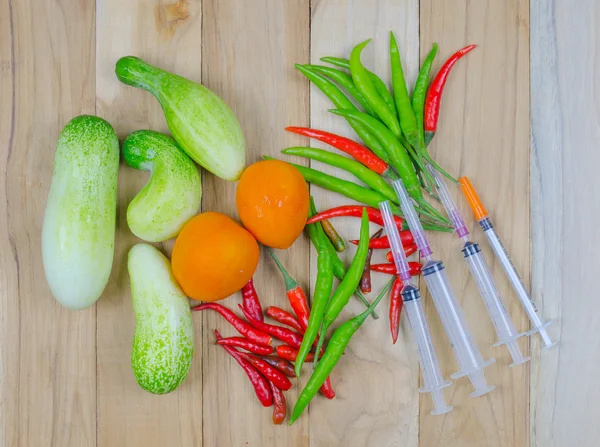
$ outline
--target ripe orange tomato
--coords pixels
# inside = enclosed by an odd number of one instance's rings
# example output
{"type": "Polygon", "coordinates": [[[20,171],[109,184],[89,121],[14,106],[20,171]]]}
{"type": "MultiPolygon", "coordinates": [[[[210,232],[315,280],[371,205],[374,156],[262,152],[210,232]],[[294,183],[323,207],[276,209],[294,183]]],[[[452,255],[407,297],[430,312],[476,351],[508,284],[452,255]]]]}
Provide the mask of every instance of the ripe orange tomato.
{"type": "Polygon", "coordinates": [[[195,217],[188,222],[178,236],[176,240],[172,255],[172,267],[175,278],[186,294],[191,298],[202,301],[216,301],[227,297],[239,290],[248,282],[255,272],[259,258],[259,247],[254,237],[231,218],[223,214],[215,212],[205,212],[195,217]]]}
{"type": "Polygon", "coordinates": [[[298,170],[289,164],[278,160],[268,160],[254,163],[244,171],[237,186],[236,195],[236,204],[241,221],[257,240],[267,246],[282,249],[288,248],[300,235],[306,222],[309,210],[309,193],[308,186],[303,177],[298,170]]]}

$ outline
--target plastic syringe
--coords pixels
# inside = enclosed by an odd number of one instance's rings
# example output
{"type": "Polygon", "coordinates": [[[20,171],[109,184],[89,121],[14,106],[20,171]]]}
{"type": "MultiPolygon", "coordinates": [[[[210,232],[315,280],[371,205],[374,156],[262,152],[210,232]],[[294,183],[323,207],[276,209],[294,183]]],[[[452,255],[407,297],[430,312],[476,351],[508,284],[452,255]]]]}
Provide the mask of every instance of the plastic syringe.
{"type": "Polygon", "coordinates": [[[532,324],[532,329],[526,334],[530,335],[539,332],[546,350],[555,344],[551,339],[546,330],[546,327],[551,324],[551,321],[543,321],[521,278],[516,270],[505,249],[487,213],[468,178],[463,176],[459,181],[463,191],[476,218],[488,240],[496,256],[499,260],[504,269],[532,324]]]}
{"type": "Polygon", "coordinates": [[[455,229],[457,236],[465,242],[462,252],[480,293],[496,331],[499,340],[494,346],[506,344],[513,361],[509,366],[515,366],[527,362],[531,358],[523,356],[516,340],[527,333],[518,333],[514,324],[504,305],[501,295],[498,291],[485,259],[478,244],[470,241],[468,230],[443,179],[429,164],[427,168],[435,179],[435,186],[442,203],[455,229]]]}
{"type": "Polygon", "coordinates": [[[432,251],[426,238],[417,214],[410,198],[401,180],[395,180],[393,186],[400,200],[401,207],[420,253],[428,261],[421,270],[452,347],[460,369],[457,373],[450,375],[454,379],[464,376],[468,376],[475,390],[470,396],[477,397],[492,391],[495,387],[487,384],[483,370],[487,366],[493,363],[495,359],[484,361],[480,352],[474,342],[469,328],[451,286],[442,261],[432,259],[432,251]]]}
{"type": "Polygon", "coordinates": [[[403,283],[401,293],[403,304],[418,350],[424,385],[419,391],[432,393],[434,408],[429,414],[436,415],[445,414],[452,410],[452,406],[447,405],[442,389],[451,385],[450,381],[443,378],[436,353],[433,345],[428,324],[426,320],[419,289],[410,283],[411,277],[410,270],[394,219],[389,201],[379,203],[394,260],[399,276],[403,283]]]}

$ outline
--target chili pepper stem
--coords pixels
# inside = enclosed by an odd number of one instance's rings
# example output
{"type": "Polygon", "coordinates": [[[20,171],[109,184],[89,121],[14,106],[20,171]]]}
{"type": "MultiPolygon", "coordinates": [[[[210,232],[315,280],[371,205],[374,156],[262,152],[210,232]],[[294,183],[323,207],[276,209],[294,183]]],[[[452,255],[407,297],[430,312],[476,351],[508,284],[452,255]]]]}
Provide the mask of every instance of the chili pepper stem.
{"type": "Polygon", "coordinates": [[[298,282],[290,276],[275,254],[273,248],[267,247],[268,252],[274,261],[278,268],[284,278],[285,283],[287,292],[295,288],[299,286],[298,282]]]}
{"type": "Polygon", "coordinates": [[[426,149],[423,149],[423,156],[427,162],[428,162],[439,172],[451,181],[456,184],[458,184],[458,180],[453,177],[442,168],[440,167],[438,163],[434,161],[428,153],[426,149]]]}

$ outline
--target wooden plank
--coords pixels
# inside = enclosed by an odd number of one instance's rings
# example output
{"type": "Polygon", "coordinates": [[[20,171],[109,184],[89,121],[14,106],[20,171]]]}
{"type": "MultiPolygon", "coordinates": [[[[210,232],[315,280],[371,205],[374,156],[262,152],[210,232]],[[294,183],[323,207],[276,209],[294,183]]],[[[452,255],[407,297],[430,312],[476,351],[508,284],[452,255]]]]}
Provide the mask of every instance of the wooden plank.
{"type": "MultiPolygon", "coordinates": [[[[332,376],[332,381],[338,397],[332,401],[317,397],[310,408],[311,444],[317,446],[343,445],[347,446],[384,445],[416,446],[418,442],[418,361],[411,337],[403,321],[400,338],[395,346],[391,342],[387,312],[389,302],[387,297],[379,307],[379,321],[369,319],[353,339],[332,376]]],[[[389,30],[396,33],[405,69],[410,83],[416,78],[418,66],[418,2],[414,0],[378,0],[369,2],[335,1],[313,1],[311,28],[311,63],[319,64],[319,57],[331,55],[347,58],[353,46],[368,38],[374,39],[363,53],[363,63],[386,79],[389,79],[389,30]]],[[[344,120],[327,112],[333,105],[314,85],[311,89],[311,127],[345,135],[356,137],[344,120]]],[[[319,210],[352,202],[337,194],[314,187],[310,189],[319,210]]],[[[356,239],[360,224],[358,219],[338,219],[333,223],[344,239],[356,239]]],[[[350,180],[357,181],[352,176],[340,170],[318,163],[311,163],[318,170],[350,180]]],[[[353,299],[338,319],[344,321],[365,308],[353,299]]],[[[371,299],[375,298],[389,277],[374,274],[371,299]]],[[[341,256],[348,265],[355,251],[350,246],[341,256]]],[[[316,256],[311,256],[311,280],[316,276],[316,256]]],[[[376,253],[373,262],[384,262],[382,253],[376,253]]],[[[317,141],[310,144],[321,147],[317,141]]]]}
{"type": "MultiPolygon", "coordinates": [[[[442,104],[440,124],[430,152],[452,174],[470,177],[490,213],[514,262],[526,281],[529,276],[529,217],[528,36],[528,2],[462,1],[438,1],[422,0],[421,5],[421,57],[425,56],[435,40],[440,46],[439,56],[434,66],[434,72],[452,52],[470,43],[479,43],[479,48],[458,64],[449,79],[442,104]]],[[[489,394],[475,399],[469,397],[472,387],[467,378],[458,379],[446,393],[455,409],[445,416],[430,416],[431,401],[425,396],[421,401],[421,421],[420,440],[422,446],[454,446],[475,445],[498,446],[528,446],[528,386],[529,364],[509,369],[510,358],[505,347],[493,348],[496,336],[474,284],[463,261],[459,243],[453,235],[438,235],[431,237],[435,255],[447,264],[449,276],[465,312],[475,340],[485,358],[496,357],[497,363],[485,369],[488,382],[498,387],[489,394]]],[[[480,243],[511,315],[520,330],[527,328],[527,319],[484,238],[458,188],[454,188],[453,192],[473,234],[474,240],[480,243]]],[[[427,308],[444,373],[447,377],[458,369],[430,297],[426,296],[427,308]]],[[[521,339],[521,348],[526,351],[525,340],[521,339]]]]}
{"type": "MultiPolygon", "coordinates": [[[[248,164],[260,160],[263,154],[277,156],[286,143],[295,140],[284,132],[284,126],[292,124],[306,125],[308,121],[308,85],[294,74],[293,63],[307,63],[309,48],[309,0],[248,2],[229,0],[204,0],[203,55],[203,81],[205,85],[223,97],[238,117],[244,131],[246,142],[248,164]]],[[[308,444],[308,422],[306,418],[289,427],[285,426],[273,426],[271,420],[272,410],[260,407],[246,376],[235,362],[221,349],[214,346],[213,328],[217,328],[227,335],[232,335],[234,331],[220,317],[211,313],[204,313],[203,320],[204,441],[207,446],[271,445],[302,446],[308,444]]],[[[289,309],[282,280],[264,249],[254,281],[264,306],[275,304],[289,309]]],[[[203,208],[236,217],[235,200],[235,185],[205,174],[203,208]]],[[[303,237],[287,251],[278,251],[282,261],[303,286],[308,286],[308,245],[303,237]]],[[[295,385],[286,395],[290,412],[296,398],[299,386],[295,385]]],[[[240,300],[238,295],[225,300],[224,304],[233,309],[240,300]]]]}
{"type": "Polygon", "coordinates": [[[52,296],[46,283],[41,257],[41,231],[45,204],[51,180],[55,146],[61,128],[74,116],[94,112],[94,1],[82,1],[72,7],[59,7],[55,4],[8,0],[0,4],[2,43],[2,62],[0,66],[0,86],[2,102],[0,109],[0,149],[4,166],[0,196],[0,211],[3,216],[0,232],[4,248],[1,258],[0,336],[2,340],[0,360],[0,416],[1,424],[0,445],[65,445],[94,446],[96,410],[95,349],[96,308],[75,312],[61,308],[52,296]]]}
{"type": "MultiPolygon", "coordinates": [[[[130,354],[134,325],[126,258],[130,248],[140,241],[131,234],[126,224],[126,209],[130,201],[147,181],[147,173],[138,172],[124,165],[120,169],[118,204],[117,241],[112,277],[104,297],[98,302],[98,444],[104,446],[127,445],[202,445],[202,384],[200,339],[201,331],[197,324],[195,333],[196,349],[190,373],[178,390],[166,396],[154,396],[142,390],[137,384],[131,370],[130,354]]],[[[180,74],[196,81],[201,81],[201,0],[162,1],[138,0],[125,2],[118,0],[99,0],[97,7],[97,87],[98,113],[114,125],[121,140],[134,130],[149,129],[168,132],[159,103],[149,93],[121,84],[114,74],[115,62],[122,56],[135,55],[166,70],[180,74]]],[[[162,248],[168,253],[172,243],[165,243],[162,248]]]]}
{"type": "Polygon", "coordinates": [[[589,343],[594,344],[600,324],[597,313],[597,289],[595,273],[600,262],[598,247],[600,243],[596,223],[600,215],[595,200],[600,183],[597,173],[598,160],[598,78],[600,37],[595,29],[600,19],[600,8],[597,1],[589,0],[578,3],[575,9],[567,0],[531,3],[531,80],[532,166],[533,295],[545,317],[554,320],[549,332],[560,342],[558,346],[543,352],[533,368],[531,394],[531,444],[536,446],[597,445],[600,431],[597,421],[600,395],[595,380],[600,357],[597,349],[588,349],[589,343]]]}

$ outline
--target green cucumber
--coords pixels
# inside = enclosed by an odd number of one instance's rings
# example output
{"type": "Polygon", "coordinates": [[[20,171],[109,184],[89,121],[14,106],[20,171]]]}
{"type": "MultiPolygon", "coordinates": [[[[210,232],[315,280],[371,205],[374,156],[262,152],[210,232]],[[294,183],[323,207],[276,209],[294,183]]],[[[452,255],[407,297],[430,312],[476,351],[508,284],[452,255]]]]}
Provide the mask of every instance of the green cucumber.
{"type": "Polygon", "coordinates": [[[131,357],[132,369],[141,388],[155,394],[164,394],[175,390],[185,379],[191,365],[193,354],[193,322],[187,298],[174,279],[169,261],[157,248],[147,244],[137,244],[129,251],[128,260],[132,299],[136,322],[131,357]]]}
{"type": "Polygon", "coordinates": [[[150,180],[129,204],[127,211],[127,222],[132,232],[141,239],[151,242],[161,242],[177,236],[187,221],[197,214],[200,206],[202,189],[200,176],[196,167],[192,161],[179,147],[171,137],[149,130],[141,130],[133,133],[127,137],[123,145],[123,156],[127,164],[134,169],[147,170],[151,172],[150,180]]]}
{"type": "Polygon", "coordinates": [[[116,216],[117,182],[119,161],[119,144],[117,136],[110,124],[98,117],[84,115],[72,119],[61,132],[57,145],[54,164],[54,171],[45,213],[42,231],[42,255],[46,277],[52,292],[59,303],[70,309],[83,309],[93,304],[101,295],[108,281],[113,263],[116,216]]]}
{"type": "Polygon", "coordinates": [[[174,138],[185,152],[200,165],[220,178],[231,181],[238,180],[245,166],[245,148],[242,130],[234,114],[221,98],[205,87],[182,77],[164,71],[150,65],[138,58],[131,56],[120,58],[116,65],[116,74],[119,80],[125,84],[144,89],[153,94],[161,104],[168,126],[174,138]]]}

